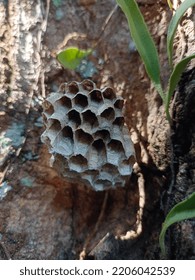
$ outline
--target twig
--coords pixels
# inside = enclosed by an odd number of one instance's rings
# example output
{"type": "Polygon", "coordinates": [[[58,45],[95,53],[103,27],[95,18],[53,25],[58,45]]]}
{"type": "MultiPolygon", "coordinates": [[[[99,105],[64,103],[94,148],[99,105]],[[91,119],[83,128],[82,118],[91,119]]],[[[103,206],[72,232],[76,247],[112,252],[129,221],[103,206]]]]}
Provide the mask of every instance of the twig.
{"type": "Polygon", "coordinates": [[[175,162],[174,164],[175,156],[174,149],[171,137],[171,134],[169,139],[170,141],[171,157],[170,167],[171,175],[171,180],[168,187],[167,194],[167,199],[166,203],[164,207],[164,211],[166,215],[168,213],[169,203],[170,205],[170,200],[173,188],[175,184],[176,179],[175,168],[175,162]]]}
{"type": "Polygon", "coordinates": [[[46,13],[45,18],[42,23],[42,31],[45,32],[46,32],[48,20],[49,11],[50,7],[50,2],[52,1],[48,0],[47,0],[46,9],[46,13]]]}
{"type": "Polygon", "coordinates": [[[93,230],[88,236],[85,242],[82,252],[80,254],[80,260],[86,259],[85,258],[88,253],[88,249],[87,251],[90,242],[94,235],[96,234],[103,217],[105,210],[106,205],[108,196],[108,191],[106,191],[100,213],[97,221],[95,226],[93,230]]]}
{"type": "MultiPolygon", "coordinates": [[[[50,7],[50,0],[47,0],[45,16],[44,20],[42,22],[40,36],[39,41],[38,52],[40,52],[41,48],[41,41],[43,33],[45,33],[47,28],[48,19],[50,7]]],[[[41,83],[41,89],[42,97],[44,98],[46,97],[45,90],[45,72],[43,68],[42,70],[44,71],[40,71],[39,75],[41,83]]],[[[41,60],[40,63],[41,65],[41,60]]]]}
{"type": "Polygon", "coordinates": [[[11,260],[11,257],[5,245],[2,241],[0,241],[0,245],[2,248],[5,255],[8,260],[11,260]]]}
{"type": "Polygon", "coordinates": [[[115,237],[121,240],[127,240],[136,238],[141,234],[142,230],[142,225],[143,211],[145,203],[145,189],[144,191],[145,182],[144,178],[141,172],[139,170],[138,173],[138,180],[139,198],[139,209],[137,212],[136,230],[133,230],[127,231],[125,235],[122,235],[115,237]]]}
{"type": "Polygon", "coordinates": [[[111,11],[107,17],[101,29],[101,31],[98,37],[98,38],[94,44],[93,46],[94,50],[96,47],[100,42],[102,38],[102,36],[105,30],[113,15],[116,11],[118,7],[117,3],[115,6],[111,11]]]}
{"type": "Polygon", "coordinates": [[[88,252],[88,255],[92,254],[90,253],[93,252],[95,250],[97,249],[95,248],[99,248],[97,247],[101,245],[99,244],[103,244],[110,236],[110,233],[108,232],[99,240],[98,241],[94,247],[89,251],[91,252],[88,252]]]}

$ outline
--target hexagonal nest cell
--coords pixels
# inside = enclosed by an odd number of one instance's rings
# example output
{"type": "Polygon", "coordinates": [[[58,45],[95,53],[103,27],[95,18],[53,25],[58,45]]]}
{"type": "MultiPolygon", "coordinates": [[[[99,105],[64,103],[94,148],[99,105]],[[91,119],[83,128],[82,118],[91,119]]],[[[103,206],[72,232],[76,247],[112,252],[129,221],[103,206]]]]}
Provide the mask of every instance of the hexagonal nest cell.
{"type": "Polygon", "coordinates": [[[132,167],[135,161],[133,144],[130,137],[129,131],[124,120],[123,111],[124,101],[122,97],[116,95],[112,88],[97,89],[94,83],[90,80],[85,80],[80,83],[76,82],[65,83],[61,85],[58,92],[54,92],[49,95],[43,103],[43,117],[46,129],[41,137],[42,141],[48,145],[49,150],[52,155],[51,164],[59,173],[69,181],[74,182],[76,181],[84,184],[92,188],[96,191],[100,191],[111,188],[124,187],[132,172],[132,167]]]}

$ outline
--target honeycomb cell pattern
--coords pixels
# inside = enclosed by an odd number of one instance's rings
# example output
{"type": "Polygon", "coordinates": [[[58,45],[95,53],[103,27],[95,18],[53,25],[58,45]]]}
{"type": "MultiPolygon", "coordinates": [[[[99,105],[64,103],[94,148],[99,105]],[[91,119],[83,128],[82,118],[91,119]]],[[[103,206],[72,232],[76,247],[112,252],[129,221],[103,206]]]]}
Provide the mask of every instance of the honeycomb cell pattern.
{"type": "Polygon", "coordinates": [[[42,141],[48,145],[51,155],[51,165],[63,176],[69,181],[73,182],[82,183],[93,188],[94,190],[99,191],[111,188],[123,187],[130,176],[132,172],[132,167],[135,161],[134,150],[130,135],[123,116],[123,109],[124,101],[122,97],[116,95],[112,88],[98,89],[95,84],[90,80],[85,80],[80,83],[74,82],[65,83],[61,85],[58,92],[54,92],[49,95],[43,103],[43,118],[46,128],[41,137],[42,141]]]}

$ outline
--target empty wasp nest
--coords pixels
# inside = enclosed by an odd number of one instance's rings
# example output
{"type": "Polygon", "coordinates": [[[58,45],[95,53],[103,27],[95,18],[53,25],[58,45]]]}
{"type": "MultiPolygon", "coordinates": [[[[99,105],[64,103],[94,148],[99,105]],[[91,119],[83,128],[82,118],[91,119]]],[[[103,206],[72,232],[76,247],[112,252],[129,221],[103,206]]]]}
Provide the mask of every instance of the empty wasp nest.
{"type": "Polygon", "coordinates": [[[134,162],[134,150],[127,126],[126,126],[122,112],[124,101],[122,97],[116,95],[111,88],[98,89],[92,81],[85,79],[82,83],[72,82],[61,85],[59,92],[51,93],[49,97],[44,101],[43,106],[44,109],[43,116],[46,129],[42,136],[42,141],[47,144],[52,155],[51,160],[51,165],[66,178],[70,181],[78,183],[79,182],[89,186],[98,191],[125,185],[132,172],[132,166],[134,162]]]}

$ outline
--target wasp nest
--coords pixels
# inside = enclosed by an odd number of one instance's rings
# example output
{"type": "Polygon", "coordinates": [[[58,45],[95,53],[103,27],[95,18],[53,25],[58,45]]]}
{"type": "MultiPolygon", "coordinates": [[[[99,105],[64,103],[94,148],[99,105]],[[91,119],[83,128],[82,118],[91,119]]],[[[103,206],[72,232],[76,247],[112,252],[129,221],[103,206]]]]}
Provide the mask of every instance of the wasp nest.
{"type": "Polygon", "coordinates": [[[72,82],[61,85],[59,92],[51,93],[49,97],[44,101],[43,106],[44,109],[43,116],[46,129],[42,136],[42,141],[47,144],[52,155],[51,160],[51,165],[59,171],[64,177],[73,182],[81,182],[97,191],[120,186],[124,186],[132,172],[132,166],[134,162],[134,150],[127,126],[126,126],[122,112],[124,101],[122,97],[117,96],[111,88],[98,89],[92,81],[85,79],[82,83],[72,82]]]}

